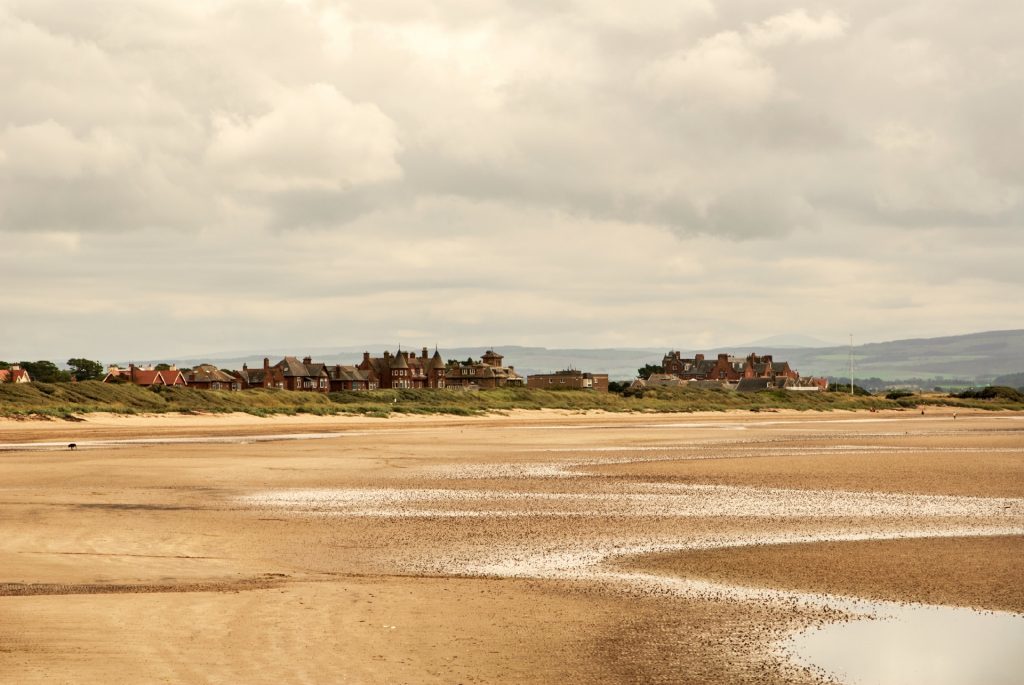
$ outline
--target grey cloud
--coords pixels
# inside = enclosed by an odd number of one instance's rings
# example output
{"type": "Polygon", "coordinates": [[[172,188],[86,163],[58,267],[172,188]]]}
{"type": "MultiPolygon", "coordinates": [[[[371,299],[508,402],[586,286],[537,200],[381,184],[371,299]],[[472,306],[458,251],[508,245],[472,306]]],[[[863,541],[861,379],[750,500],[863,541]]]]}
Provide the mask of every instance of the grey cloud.
{"type": "MultiPolygon", "coordinates": [[[[189,301],[246,294],[285,306],[300,306],[316,293],[330,305],[380,293],[380,306],[424,290],[418,328],[431,327],[430,291],[471,307],[473,287],[515,302],[524,321],[540,321],[547,301],[580,309],[579,319],[639,316],[653,330],[667,301],[693,293],[763,306],[762,328],[784,317],[762,292],[772,286],[798,300],[800,286],[848,288],[876,279],[925,284],[934,294],[915,295],[917,323],[941,311],[939,298],[965,303],[1010,291],[1019,302],[1024,212],[1024,118],[1020,3],[994,2],[981,12],[966,3],[849,1],[769,2],[538,2],[285,0],[181,2],[99,0],[84,11],[64,0],[0,0],[0,235],[23,259],[0,273],[0,288],[44,290],[48,307],[66,291],[79,308],[121,293],[166,305],[178,291],[189,301]],[[293,249],[354,257],[316,274],[280,258],[293,249]],[[173,266],[142,267],[159,254],[189,263],[190,278],[176,284],[173,266]],[[698,255],[727,255],[735,282],[703,266],[698,255]],[[757,263],[765,254],[795,259],[786,272],[757,263]],[[946,292],[938,275],[956,272],[961,291],[946,292]],[[402,249],[374,252],[368,247],[389,241],[402,249]]],[[[709,308],[691,314],[705,329],[738,325],[709,308]]],[[[804,309],[828,319],[834,306],[807,300],[804,309]]],[[[989,310],[982,306],[963,315],[980,323],[989,310]]],[[[387,333],[374,312],[360,318],[387,333]]]]}

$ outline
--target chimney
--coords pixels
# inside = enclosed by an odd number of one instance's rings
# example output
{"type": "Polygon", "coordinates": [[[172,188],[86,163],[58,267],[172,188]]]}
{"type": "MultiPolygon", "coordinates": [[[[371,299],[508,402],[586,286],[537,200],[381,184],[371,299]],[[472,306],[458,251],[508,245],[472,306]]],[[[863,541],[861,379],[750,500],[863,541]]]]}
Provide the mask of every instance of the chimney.
{"type": "Polygon", "coordinates": [[[247,364],[245,363],[243,363],[242,370],[243,372],[248,370],[247,364]]]}
{"type": "Polygon", "coordinates": [[[303,363],[304,365],[308,365],[312,363],[312,360],[310,356],[307,356],[303,358],[303,363]]]}
{"type": "Polygon", "coordinates": [[[370,354],[368,351],[364,351],[363,356],[363,362],[365,363],[369,363],[370,361],[370,354]]]}
{"type": "Polygon", "coordinates": [[[773,360],[771,355],[764,355],[763,357],[763,361],[768,364],[771,364],[773,360]]]}
{"type": "Polygon", "coordinates": [[[428,358],[428,348],[424,346],[422,349],[421,358],[425,360],[428,358]]]}
{"type": "Polygon", "coordinates": [[[723,362],[727,362],[728,360],[728,354],[726,353],[722,353],[718,354],[718,360],[723,362]]]}
{"type": "Polygon", "coordinates": [[[703,362],[705,358],[704,354],[700,353],[695,355],[695,362],[703,362]]]}
{"type": "Polygon", "coordinates": [[[391,355],[391,354],[389,351],[385,350],[383,354],[383,357],[386,359],[390,359],[391,355]]]}
{"type": "Polygon", "coordinates": [[[335,369],[336,376],[340,377],[341,373],[341,366],[340,364],[336,364],[335,369]]]}
{"type": "Polygon", "coordinates": [[[263,361],[263,367],[264,371],[269,371],[270,367],[269,360],[270,359],[265,357],[263,361]]]}
{"type": "Polygon", "coordinates": [[[169,370],[173,371],[177,371],[177,369],[176,364],[170,364],[169,369],[169,370]]]}

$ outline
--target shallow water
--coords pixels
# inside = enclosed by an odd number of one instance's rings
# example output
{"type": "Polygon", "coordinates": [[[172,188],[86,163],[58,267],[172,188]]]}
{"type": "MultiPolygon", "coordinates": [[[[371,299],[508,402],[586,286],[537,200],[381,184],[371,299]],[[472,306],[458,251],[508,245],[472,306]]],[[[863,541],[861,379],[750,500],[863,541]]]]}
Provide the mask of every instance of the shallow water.
{"type": "Polygon", "coordinates": [[[840,682],[870,685],[962,685],[966,684],[993,685],[1024,683],[1024,615],[937,606],[908,605],[888,607],[874,618],[829,624],[795,635],[785,649],[797,664],[809,666],[840,682]]]}

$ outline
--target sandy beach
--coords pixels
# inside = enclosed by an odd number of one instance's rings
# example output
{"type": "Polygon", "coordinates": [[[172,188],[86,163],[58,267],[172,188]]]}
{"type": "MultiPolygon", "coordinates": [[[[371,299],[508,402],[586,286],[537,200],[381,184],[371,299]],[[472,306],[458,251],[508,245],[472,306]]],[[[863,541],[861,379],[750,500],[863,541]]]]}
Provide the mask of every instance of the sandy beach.
{"type": "Polygon", "coordinates": [[[785,412],[634,415],[542,411],[480,417],[409,417],[87,416],[81,422],[0,420],[0,683],[423,683],[818,682],[823,673],[792,664],[783,645],[804,627],[849,620],[856,604],[913,602],[1022,613],[1024,601],[1018,563],[1024,548],[1024,414],[930,410],[926,413],[785,412]]]}

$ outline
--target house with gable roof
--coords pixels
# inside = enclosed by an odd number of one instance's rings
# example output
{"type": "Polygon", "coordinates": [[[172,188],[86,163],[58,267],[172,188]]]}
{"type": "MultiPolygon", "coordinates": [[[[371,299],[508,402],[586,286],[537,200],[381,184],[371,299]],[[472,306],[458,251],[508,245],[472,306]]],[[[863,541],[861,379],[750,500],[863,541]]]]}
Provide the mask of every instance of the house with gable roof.
{"type": "Polygon", "coordinates": [[[363,371],[357,367],[337,364],[326,368],[330,379],[330,388],[331,392],[340,391],[362,391],[375,390],[379,387],[376,374],[373,370],[363,371]]]}
{"type": "Polygon", "coordinates": [[[0,369],[0,383],[14,383],[19,384],[31,382],[31,377],[27,370],[20,367],[21,366],[16,364],[7,369],[0,369]]]}
{"type": "Polygon", "coordinates": [[[518,387],[525,385],[525,379],[516,372],[513,366],[503,366],[503,356],[492,350],[487,350],[479,362],[467,363],[457,363],[447,367],[446,376],[446,387],[452,388],[475,389],[491,389],[509,386],[518,387]]]}
{"type": "Polygon", "coordinates": [[[379,388],[409,389],[426,388],[442,389],[447,387],[447,380],[445,363],[436,347],[434,354],[430,356],[427,348],[423,347],[420,356],[400,349],[394,354],[386,350],[381,357],[372,357],[369,352],[364,352],[362,361],[355,367],[360,371],[373,373],[376,377],[379,388]]]}
{"type": "Polygon", "coordinates": [[[161,370],[150,367],[140,368],[130,363],[128,369],[122,369],[116,365],[108,366],[108,372],[102,381],[109,383],[129,383],[143,387],[173,386],[184,387],[188,385],[185,375],[173,365],[168,369],[161,370]]]}
{"type": "Polygon", "coordinates": [[[243,388],[242,378],[221,370],[212,364],[200,364],[185,374],[189,387],[200,389],[237,391],[243,388]]]}

